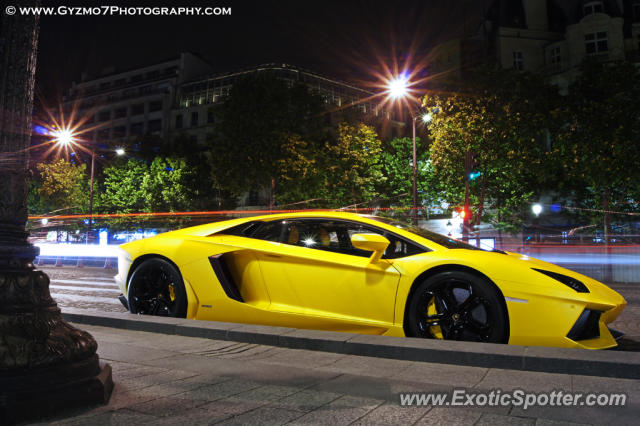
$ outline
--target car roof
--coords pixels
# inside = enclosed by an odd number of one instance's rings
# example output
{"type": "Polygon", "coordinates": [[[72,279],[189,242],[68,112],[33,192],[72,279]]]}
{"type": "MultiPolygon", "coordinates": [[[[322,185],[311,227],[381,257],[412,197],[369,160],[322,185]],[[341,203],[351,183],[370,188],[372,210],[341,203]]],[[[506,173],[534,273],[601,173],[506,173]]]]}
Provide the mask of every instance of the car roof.
{"type": "Polygon", "coordinates": [[[245,223],[255,221],[270,221],[284,219],[307,218],[323,218],[355,221],[387,230],[431,249],[436,250],[446,248],[428,239],[420,236],[408,231],[380,221],[375,219],[374,215],[366,215],[340,211],[333,211],[314,210],[310,211],[301,211],[287,212],[255,216],[251,216],[200,225],[171,232],[163,235],[179,236],[175,234],[191,235],[203,237],[208,236],[228,228],[245,223]]]}

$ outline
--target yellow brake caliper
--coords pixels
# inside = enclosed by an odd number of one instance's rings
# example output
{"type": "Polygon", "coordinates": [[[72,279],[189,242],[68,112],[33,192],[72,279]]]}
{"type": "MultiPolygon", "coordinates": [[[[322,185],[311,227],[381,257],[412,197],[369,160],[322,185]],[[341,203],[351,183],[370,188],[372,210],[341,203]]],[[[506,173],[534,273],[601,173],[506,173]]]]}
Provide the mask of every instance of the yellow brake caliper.
{"type": "Polygon", "coordinates": [[[175,301],[176,296],[175,295],[175,290],[174,285],[173,283],[168,286],[170,299],[172,302],[175,301]]]}
{"type": "MultiPolygon", "coordinates": [[[[438,325],[434,326],[430,326],[429,329],[430,333],[436,338],[439,339],[443,339],[442,328],[438,325]]],[[[429,316],[438,314],[436,307],[435,301],[435,297],[432,297],[427,306],[427,313],[429,316]]]]}

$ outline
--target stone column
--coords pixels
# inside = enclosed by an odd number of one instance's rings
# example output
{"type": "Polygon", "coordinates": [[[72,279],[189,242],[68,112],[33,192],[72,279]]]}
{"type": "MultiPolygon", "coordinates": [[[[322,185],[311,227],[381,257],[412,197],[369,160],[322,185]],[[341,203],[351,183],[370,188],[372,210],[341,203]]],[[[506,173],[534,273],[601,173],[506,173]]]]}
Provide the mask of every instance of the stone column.
{"type": "MultiPolygon", "coordinates": [[[[107,402],[113,386],[110,367],[100,363],[96,353],[97,344],[91,335],[66,323],[49,291],[49,279],[44,272],[36,270],[32,263],[39,250],[28,242],[25,228],[27,213],[28,148],[30,143],[38,28],[38,17],[34,15],[8,14],[6,6],[2,6],[0,22],[0,424],[10,424],[57,414],[67,409],[107,402]]],[[[11,2],[14,7],[39,6],[39,1],[16,0],[11,2]]]]}

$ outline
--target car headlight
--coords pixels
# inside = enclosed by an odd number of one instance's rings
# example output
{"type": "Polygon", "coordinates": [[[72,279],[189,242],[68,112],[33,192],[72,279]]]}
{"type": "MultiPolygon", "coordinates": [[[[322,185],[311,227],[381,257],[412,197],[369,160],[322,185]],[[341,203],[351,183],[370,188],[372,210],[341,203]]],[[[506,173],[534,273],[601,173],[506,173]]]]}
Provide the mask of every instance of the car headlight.
{"type": "Polygon", "coordinates": [[[548,276],[562,283],[571,288],[577,292],[582,293],[589,293],[589,290],[584,283],[574,278],[561,274],[554,272],[544,270],[540,269],[532,268],[534,270],[538,272],[548,276]]]}

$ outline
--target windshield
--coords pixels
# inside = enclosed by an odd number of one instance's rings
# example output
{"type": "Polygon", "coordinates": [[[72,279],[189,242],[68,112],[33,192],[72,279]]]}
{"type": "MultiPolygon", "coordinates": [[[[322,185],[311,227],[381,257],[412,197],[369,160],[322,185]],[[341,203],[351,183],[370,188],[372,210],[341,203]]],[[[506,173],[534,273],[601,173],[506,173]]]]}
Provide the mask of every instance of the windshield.
{"type": "Polygon", "coordinates": [[[450,249],[485,250],[466,243],[419,227],[393,219],[386,218],[375,216],[369,216],[369,218],[410,232],[439,244],[450,249]]]}

